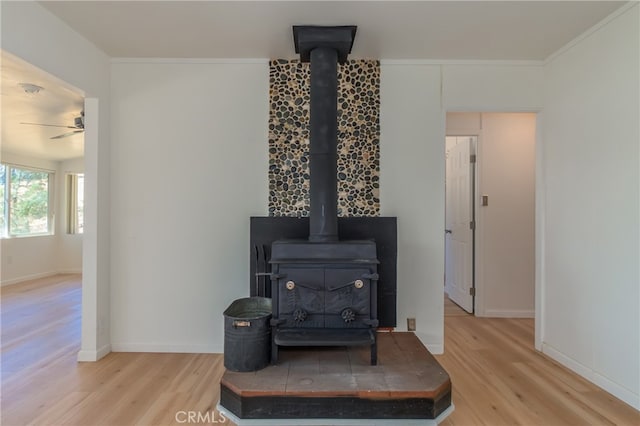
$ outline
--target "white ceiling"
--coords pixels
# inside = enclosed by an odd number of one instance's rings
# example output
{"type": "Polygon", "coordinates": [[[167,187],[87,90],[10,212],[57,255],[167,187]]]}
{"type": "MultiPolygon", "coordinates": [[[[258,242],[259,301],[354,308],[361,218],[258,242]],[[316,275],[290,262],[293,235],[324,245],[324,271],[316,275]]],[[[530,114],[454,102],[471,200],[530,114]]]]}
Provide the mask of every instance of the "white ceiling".
{"type": "Polygon", "coordinates": [[[82,133],[61,139],[50,139],[51,137],[72,131],[73,129],[21,124],[23,122],[70,126],[74,125],[74,118],[78,116],[83,108],[84,100],[82,95],[67,86],[61,81],[37,68],[3,51],[1,55],[1,87],[0,94],[2,110],[1,118],[2,124],[2,153],[9,153],[57,161],[84,156],[84,138],[82,133]],[[37,94],[26,93],[19,83],[31,83],[45,88],[37,94]]]}
{"type": "MultiPolygon", "coordinates": [[[[41,1],[42,5],[112,57],[203,58],[295,58],[291,25],[358,25],[352,58],[463,60],[543,60],[625,3],[621,1],[256,1],[41,1]]],[[[2,51],[2,151],[56,160],[83,156],[83,135],[56,140],[49,138],[67,130],[62,128],[23,125],[19,122],[70,125],[82,109],[83,96],[46,73],[2,51]],[[34,83],[46,89],[36,95],[27,94],[18,86],[20,82],[34,83]]]]}
{"type": "Polygon", "coordinates": [[[291,25],[358,25],[352,57],[391,59],[472,59],[495,60],[542,60],[625,3],[612,1],[288,1],[45,1],[40,3],[112,57],[217,58],[294,58],[291,25]]]}

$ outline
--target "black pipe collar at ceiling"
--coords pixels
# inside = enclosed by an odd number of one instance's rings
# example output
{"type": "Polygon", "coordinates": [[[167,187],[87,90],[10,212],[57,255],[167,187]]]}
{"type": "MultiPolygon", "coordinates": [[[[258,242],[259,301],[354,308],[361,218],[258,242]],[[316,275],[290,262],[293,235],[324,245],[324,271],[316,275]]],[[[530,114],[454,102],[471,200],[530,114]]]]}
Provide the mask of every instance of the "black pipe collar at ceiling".
{"type": "Polygon", "coordinates": [[[338,53],[338,61],[341,65],[345,63],[348,55],[351,51],[354,42],[357,26],[293,26],[293,32],[295,52],[299,54],[301,62],[310,62],[310,51],[318,47],[326,47],[335,49],[338,53]]]}

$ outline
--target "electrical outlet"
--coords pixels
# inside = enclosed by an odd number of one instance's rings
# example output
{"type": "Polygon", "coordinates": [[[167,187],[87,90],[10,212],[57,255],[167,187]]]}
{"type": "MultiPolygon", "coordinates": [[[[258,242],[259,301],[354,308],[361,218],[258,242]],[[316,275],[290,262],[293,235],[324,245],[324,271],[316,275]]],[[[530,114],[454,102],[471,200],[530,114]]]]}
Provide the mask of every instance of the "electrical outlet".
{"type": "Polygon", "coordinates": [[[407,318],[407,327],[408,331],[416,331],[416,319],[414,318],[407,318]]]}

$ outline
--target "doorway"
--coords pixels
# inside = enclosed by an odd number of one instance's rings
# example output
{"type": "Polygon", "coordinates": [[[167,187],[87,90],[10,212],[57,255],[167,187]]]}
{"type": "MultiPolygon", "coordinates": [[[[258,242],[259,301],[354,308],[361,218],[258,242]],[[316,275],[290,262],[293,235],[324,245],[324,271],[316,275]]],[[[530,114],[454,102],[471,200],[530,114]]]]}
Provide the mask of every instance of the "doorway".
{"type": "Polygon", "coordinates": [[[7,327],[3,327],[3,339],[10,343],[7,349],[16,365],[36,364],[46,358],[52,351],[79,350],[81,331],[83,252],[83,186],[76,186],[74,192],[74,209],[70,210],[67,174],[84,174],[84,93],[34,65],[2,49],[0,53],[2,75],[1,82],[3,97],[1,164],[0,189],[3,193],[1,250],[2,254],[1,283],[3,287],[2,303],[8,316],[7,327]],[[71,214],[78,225],[70,232],[67,220],[71,214]]]}
{"type": "Polygon", "coordinates": [[[485,317],[534,318],[535,310],[535,160],[536,113],[457,113],[447,113],[446,134],[446,174],[445,279],[445,292],[451,300],[469,313],[485,317]]]}

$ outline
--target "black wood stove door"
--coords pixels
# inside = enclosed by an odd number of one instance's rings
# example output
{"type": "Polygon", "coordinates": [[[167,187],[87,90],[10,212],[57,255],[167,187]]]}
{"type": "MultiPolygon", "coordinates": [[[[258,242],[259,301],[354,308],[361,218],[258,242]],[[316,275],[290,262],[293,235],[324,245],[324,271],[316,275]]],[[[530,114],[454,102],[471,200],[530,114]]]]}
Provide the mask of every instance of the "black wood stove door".
{"type": "Polygon", "coordinates": [[[369,328],[371,316],[371,291],[370,270],[361,268],[291,267],[283,266],[279,268],[278,290],[278,318],[285,321],[280,327],[295,328],[369,328]]]}
{"type": "Polygon", "coordinates": [[[324,280],[324,268],[298,268],[285,266],[279,269],[280,278],[278,280],[278,307],[279,319],[286,321],[280,327],[305,328],[321,328],[325,327],[324,318],[324,305],[325,301],[324,280]]]}
{"type": "Polygon", "coordinates": [[[325,273],[325,328],[367,328],[371,326],[364,322],[371,318],[370,304],[371,288],[370,280],[364,277],[370,276],[370,271],[366,269],[357,269],[353,268],[343,269],[336,269],[326,268],[325,273]]]}

